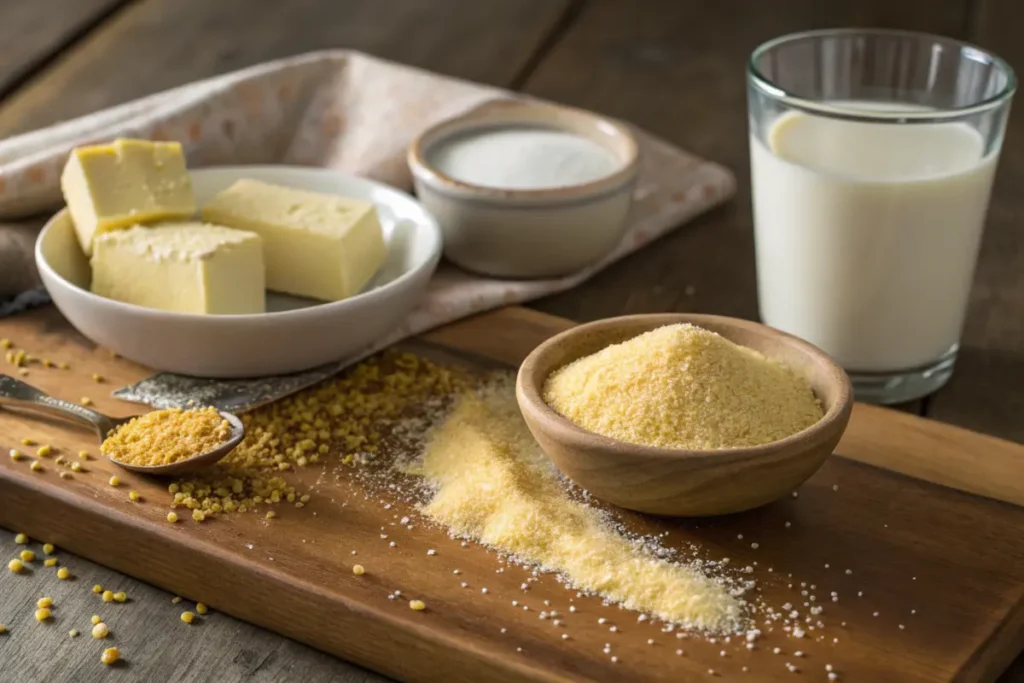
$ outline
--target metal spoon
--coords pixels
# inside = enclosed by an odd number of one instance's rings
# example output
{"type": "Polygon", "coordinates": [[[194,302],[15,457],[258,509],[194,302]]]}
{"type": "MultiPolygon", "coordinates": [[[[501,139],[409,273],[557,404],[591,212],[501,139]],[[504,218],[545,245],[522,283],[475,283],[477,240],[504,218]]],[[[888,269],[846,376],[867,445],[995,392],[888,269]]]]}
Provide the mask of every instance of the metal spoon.
{"type": "MultiPolygon", "coordinates": [[[[0,373],[0,406],[6,405],[44,413],[68,420],[93,429],[97,432],[101,444],[114,430],[133,418],[112,418],[76,404],[52,397],[30,385],[0,373]]],[[[148,475],[173,476],[191,473],[218,462],[237,446],[245,436],[245,427],[236,415],[228,412],[217,411],[231,425],[231,437],[215,449],[171,464],[152,466],[139,466],[121,462],[108,457],[111,462],[127,470],[148,475]]]]}

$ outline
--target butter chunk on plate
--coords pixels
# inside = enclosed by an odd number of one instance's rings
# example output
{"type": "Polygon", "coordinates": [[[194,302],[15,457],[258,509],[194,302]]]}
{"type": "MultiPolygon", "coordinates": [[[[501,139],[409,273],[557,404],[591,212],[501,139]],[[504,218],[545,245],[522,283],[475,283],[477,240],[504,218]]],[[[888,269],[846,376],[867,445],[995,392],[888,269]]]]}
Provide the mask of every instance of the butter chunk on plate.
{"type": "Polygon", "coordinates": [[[183,313],[233,315],[263,313],[265,306],[265,280],[262,239],[254,233],[199,223],[176,223],[151,227],[137,226],[100,235],[94,240],[91,262],[93,292],[106,298],[150,308],[183,313]]]}
{"type": "Polygon", "coordinates": [[[386,250],[376,209],[370,202],[269,184],[253,179],[241,179],[217,195],[200,210],[205,221],[258,234],[264,240],[268,288],[275,291],[327,301],[338,301],[357,294],[371,279],[385,260],[386,250]]]}
{"type": "MultiPolygon", "coordinates": [[[[378,182],[325,169],[278,166],[240,166],[197,169],[189,173],[197,202],[204,205],[243,178],[307,192],[344,197],[376,207],[384,250],[383,262],[359,293],[337,301],[323,301],[276,292],[268,281],[265,313],[223,315],[170,311],[109,298],[90,291],[93,286],[103,287],[81,247],[68,211],[63,209],[46,224],[37,240],[35,256],[41,278],[59,310],[82,335],[126,358],[156,370],[202,377],[259,377],[297,372],[357,357],[398,330],[424,293],[441,255],[441,232],[434,218],[409,194],[378,182]]],[[[207,307],[242,305],[241,301],[205,301],[207,307]]],[[[202,289],[192,283],[192,301],[196,301],[202,289]]],[[[167,230],[168,224],[155,224],[147,230],[167,230]]],[[[265,259],[273,255],[263,236],[265,259]]]]}
{"type": "Polygon", "coordinates": [[[196,212],[196,202],[181,146],[178,142],[155,142],[119,138],[110,144],[81,147],[72,151],[62,173],[61,186],[82,249],[86,255],[91,255],[94,238],[108,231],[127,228],[137,224],[170,219],[189,219],[196,212]]]}

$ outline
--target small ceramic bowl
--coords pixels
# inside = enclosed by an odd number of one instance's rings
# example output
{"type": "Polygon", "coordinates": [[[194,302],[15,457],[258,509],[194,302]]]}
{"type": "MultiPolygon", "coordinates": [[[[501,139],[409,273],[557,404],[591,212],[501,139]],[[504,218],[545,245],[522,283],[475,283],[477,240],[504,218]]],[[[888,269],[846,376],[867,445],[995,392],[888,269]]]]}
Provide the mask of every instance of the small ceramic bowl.
{"type": "Polygon", "coordinates": [[[624,232],[638,170],[638,146],[629,128],[585,111],[559,106],[514,100],[503,100],[487,104],[428,129],[411,143],[407,156],[419,199],[437,219],[444,234],[444,255],[463,269],[494,277],[539,278],[567,275],[598,261],[618,245],[624,232]],[[510,189],[482,186],[456,180],[431,165],[431,151],[445,140],[483,130],[516,127],[540,128],[573,133],[593,141],[612,152],[619,162],[612,173],[588,183],[543,189],[510,189]]]}
{"type": "Polygon", "coordinates": [[[847,426],[853,404],[852,389],[846,373],[829,356],[807,342],[756,322],[711,315],[661,314],[613,318],[578,326],[558,335],[538,346],[522,363],[516,385],[518,403],[526,423],[542,448],[564,474],[599,498],[618,506],[646,513],[674,516],[702,516],[732,513],[752,509],[786,496],[816,472],[835,448],[847,426]],[[717,333],[735,343],[784,364],[806,380],[821,403],[824,415],[817,423],[784,439],[763,445],[702,451],[651,447],[622,442],[586,430],[557,413],[543,399],[543,385],[554,371],[580,358],[662,326],[679,323],[691,323],[717,333]]]}

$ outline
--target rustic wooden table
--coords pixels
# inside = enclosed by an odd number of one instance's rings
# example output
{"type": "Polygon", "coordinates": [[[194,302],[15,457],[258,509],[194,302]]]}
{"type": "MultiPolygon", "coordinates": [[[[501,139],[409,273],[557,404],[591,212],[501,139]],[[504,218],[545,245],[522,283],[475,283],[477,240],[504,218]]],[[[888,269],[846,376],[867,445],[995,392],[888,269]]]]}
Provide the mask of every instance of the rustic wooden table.
{"type": "MultiPolygon", "coordinates": [[[[786,0],[769,4],[752,0],[394,0],[290,0],[286,2],[235,0],[0,0],[0,137],[26,131],[197,79],[275,58],[321,48],[348,47],[452,75],[523,91],[629,120],[681,146],[733,168],[741,189],[735,200],[611,268],[578,289],[536,303],[539,309],[581,320],[627,313],[680,310],[756,317],[743,72],[746,55],[763,39],[797,30],[840,25],[882,26],[935,32],[981,43],[1024,70],[1024,46],[1014,29],[1024,18],[1020,0],[786,0]]],[[[957,373],[947,388],[908,408],[938,419],[1017,441],[1024,441],[1024,286],[1024,233],[1015,222],[1024,212],[1024,112],[1018,107],[1010,124],[977,273],[957,373]]],[[[136,605],[119,616],[118,629],[145,630],[153,646],[127,668],[106,673],[121,681],[378,681],[380,677],[224,615],[214,615],[186,637],[164,625],[179,611],[163,592],[77,558],[66,558],[82,585],[98,583],[128,591],[136,605]]],[[[38,636],[0,641],[4,662],[0,680],[95,681],[96,663],[62,631],[40,629],[38,636]]],[[[84,592],[53,581],[52,595],[68,595],[61,609],[91,613],[84,592]]],[[[29,609],[38,596],[0,592],[4,609],[29,609]]],[[[0,557],[14,556],[13,536],[0,530],[0,557]]],[[[1000,680],[1024,681],[1024,657],[1000,680]]]]}

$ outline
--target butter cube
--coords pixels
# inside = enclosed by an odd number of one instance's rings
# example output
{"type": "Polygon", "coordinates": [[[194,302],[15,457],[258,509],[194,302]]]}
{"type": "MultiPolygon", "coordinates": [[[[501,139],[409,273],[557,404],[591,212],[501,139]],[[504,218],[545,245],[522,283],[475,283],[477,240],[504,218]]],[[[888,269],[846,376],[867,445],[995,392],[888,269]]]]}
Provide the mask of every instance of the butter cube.
{"type": "Polygon", "coordinates": [[[61,176],[61,186],[81,247],[87,256],[92,254],[93,243],[96,237],[106,232],[154,221],[192,218],[196,210],[196,203],[181,146],[175,142],[152,142],[140,140],[120,139],[110,144],[76,148],[71,153],[61,176]]]}
{"type": "Polygon", "coordinates": [[[173,223],[151,228],[140,226],[105,233],[96,238],[92,258],[92,291],[104,297],[145,307],[184,313],[207,314],[251,314],[265,312],[265,282],[262,240],[253,233],[200,223],[173,223]]]}
{"type": "Polygon", "coordinates": [[[376,210],[372,204],[342,197],[292,189],[243,178],[218,194],[201,209],[202,218],[207,221],[254,232],[263,238],[268,289],[305,297],[330,301],[341,300],[358,293],[380,268],[386,258],[386,248],[376,210]]]}

